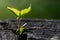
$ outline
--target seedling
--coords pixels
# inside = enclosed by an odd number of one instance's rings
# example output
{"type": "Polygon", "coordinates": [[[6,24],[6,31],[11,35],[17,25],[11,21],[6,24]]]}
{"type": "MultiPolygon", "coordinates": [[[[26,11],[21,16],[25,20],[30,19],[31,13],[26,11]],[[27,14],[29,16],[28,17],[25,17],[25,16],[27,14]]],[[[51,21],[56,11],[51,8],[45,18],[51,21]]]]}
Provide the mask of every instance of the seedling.
{"type": "Polygon", "coordinates": [[[24,9],[20,11],[16,9],[11,7],[6,7],[13,12],[14,12],[15,16],[16,14],[16,19],[18,23],[18,29],[16,31],[17,34],[21,35],[23,31],[25,28],[26,23],[27,24],[26,22],[24,25],[20,26],[20,20],[21,16],[31,11],[31,3],[29,7],[24,9]]]}

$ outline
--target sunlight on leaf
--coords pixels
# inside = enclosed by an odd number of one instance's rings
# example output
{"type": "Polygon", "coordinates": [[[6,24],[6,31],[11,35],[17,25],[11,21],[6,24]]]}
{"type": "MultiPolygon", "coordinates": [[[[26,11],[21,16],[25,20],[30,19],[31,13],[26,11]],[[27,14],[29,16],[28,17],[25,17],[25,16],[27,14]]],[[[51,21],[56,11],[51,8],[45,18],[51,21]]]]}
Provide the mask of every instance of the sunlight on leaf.
{"type": "Polygon", "coordinates": [[[8,9],[12,11],[18,16],[19,16],[19,12],[20,14],[19,10],[15,9],[16,8],[7,7],[8,9]]]}
{"type": "Polygon", "coordinates": [[[21,11],[21,15],[25,14],[31,11],[31,3],[29,7],[22,10],[21,11]]]}
{"type": "Polygon", "coordinates": [[[23,15],[31,11],[31,3],[29,7],[24,9],[20,11],[14,8],[8,7],[7,8],[15,13],[18,17],[23,15]]]}

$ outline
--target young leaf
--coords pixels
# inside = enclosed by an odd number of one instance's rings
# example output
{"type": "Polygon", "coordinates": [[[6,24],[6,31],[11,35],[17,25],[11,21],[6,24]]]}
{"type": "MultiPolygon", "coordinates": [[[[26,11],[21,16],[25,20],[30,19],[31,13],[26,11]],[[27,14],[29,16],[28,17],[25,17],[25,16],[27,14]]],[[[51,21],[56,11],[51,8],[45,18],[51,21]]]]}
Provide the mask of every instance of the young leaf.
{"type": "Polygon", "coordinates": [[[19,34],[21,35],[24,29],[24,27],[20,27],[19,29],[20,33],[19,34]]]}
{"type": "Polygon", "coordinates": [[[21,27],[17,29],[16,32],[19,36],[20,35],[23,33],[24,27],[21,27]]]}
{"type": "Polygon", "coordinates": [[[22,34],[24,29],[25,29],[25,25],[27,25],[27,23],[25,23],[25,24],[21,26],[21,27],[16,30],[17,34],[21,35],[22,34]]]}
{"type": "Polygon", "coordinates": [[[12,11],[18,16],[19,16],[20,11],[14,8],[8,7],[7,8],[12,11]]]}
{"type": "Polygon", "coordinates": [[[25,24],[21,26],[19,30],[20,30],[20,36],[25,28],[25,25],[27,25],[27,23],[25,23],[25,24]]]}
{"type": "Polygon", "coordinates": [[[22,10],[21,11],[21,15],[25,14],[31,11],[31,3],[29,7],[22,10]]]}

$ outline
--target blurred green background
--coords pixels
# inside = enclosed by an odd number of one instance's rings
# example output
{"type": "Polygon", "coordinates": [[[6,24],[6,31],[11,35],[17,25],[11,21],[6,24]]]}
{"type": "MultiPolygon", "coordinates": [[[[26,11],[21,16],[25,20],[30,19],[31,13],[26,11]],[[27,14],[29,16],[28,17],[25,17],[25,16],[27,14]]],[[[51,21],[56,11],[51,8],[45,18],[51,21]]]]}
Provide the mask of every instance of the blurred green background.
{"type": "Polygon", "coordinates": [[[31,4],[32,4],[32,8],[31,12],[22,16],[22,18],[34,18],[47,19],[60,19],[60,0],[0,0],[0,20],[10,19],[11,18],[15,18],[15,16],[11,11],[7,9],[7,6],[17,8],[15,9],[21,10],[27,7],[31,4]]]}

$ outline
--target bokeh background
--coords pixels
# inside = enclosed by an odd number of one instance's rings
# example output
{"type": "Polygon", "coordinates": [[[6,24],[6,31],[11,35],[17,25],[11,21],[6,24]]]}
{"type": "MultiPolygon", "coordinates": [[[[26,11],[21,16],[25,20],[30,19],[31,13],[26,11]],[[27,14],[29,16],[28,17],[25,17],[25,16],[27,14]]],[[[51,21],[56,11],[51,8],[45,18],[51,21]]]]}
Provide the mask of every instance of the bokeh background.
{"type": "Polygon", "coordinates": [[[60,0],[0,0],[0,20],[10,19],[11,18],[15,18],[15,16],[11,11],[7,9],[7,6],[17,8],[19,10],[21,10],[27,7],[31,4],[32,4],[32,9],[30,13],[29,11],[29,13],[22,16],[22,18],[33,18],[46,19],[60,19],[60,0]]]}

